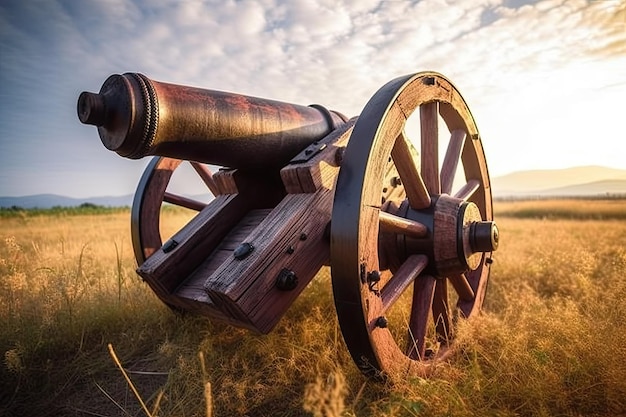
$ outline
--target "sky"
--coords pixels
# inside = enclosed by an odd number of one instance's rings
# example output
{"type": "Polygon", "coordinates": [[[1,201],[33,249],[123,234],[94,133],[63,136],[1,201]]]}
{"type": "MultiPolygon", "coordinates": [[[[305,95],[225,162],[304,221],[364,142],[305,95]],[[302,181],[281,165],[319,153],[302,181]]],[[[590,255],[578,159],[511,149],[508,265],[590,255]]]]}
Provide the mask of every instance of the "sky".
{"type": "Polygon", "coordinates": [[[0,0],[0,196],[17,196],[46,193],[77,197],[124,195],[133,193],[148,159],[129,161],[103,148],[94,127],[81,125],[76,115],[76,100],[81,91],[97,91],[110,74],[138,71],[155,80],[233,92],[302,104],[319,103],[353,117],[359,114],[371,96],[388,81],[402,75],[427,70],[440,72],[455,84],[470,107],[480,131],[491,177],[516,171],[594,165],[626,169],[626,19],[626,0],[539,0],[416,0],[326,0],[322,1],[234,0],[0,0]]]}

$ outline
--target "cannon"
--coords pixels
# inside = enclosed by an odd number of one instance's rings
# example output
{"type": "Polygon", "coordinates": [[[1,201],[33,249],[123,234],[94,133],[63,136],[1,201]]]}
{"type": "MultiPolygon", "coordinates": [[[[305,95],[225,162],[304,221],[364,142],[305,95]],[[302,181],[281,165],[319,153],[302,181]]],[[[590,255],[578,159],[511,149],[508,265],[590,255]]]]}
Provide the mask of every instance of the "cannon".
{"type": "Polygon", "coordinates": [[[321,268],[329,264],[336,315],[346,345],[359,370],[375,379],[411,375],[426,376],[453,352],[456,323],[479,313],[484,300],[494,251],[499,245],[499,233],[493,218],[490,180],[479,131],[469,109],[456,87],[444,76],[435,72],[421,72],[392,79],[374,94],[358,117],[350,118],[319,105],[304,106],[231,93],[157,82],[137,72],[109,76],[98,93],[82,92],[76,109],[81,123],[97,126],[103,146],[129,159],[153,155],[139,182],[131,211],[131,232],[138,273],[163,302],[175,310],[192,312],[264,334],[270,332],[321,268]],[[208,204],[172,191],[167,187],[174,171],[189,162],[212,196],[208,204]],[[189,208],[198,214],[163,243],[159,223],[163,202],[189,208]]]}

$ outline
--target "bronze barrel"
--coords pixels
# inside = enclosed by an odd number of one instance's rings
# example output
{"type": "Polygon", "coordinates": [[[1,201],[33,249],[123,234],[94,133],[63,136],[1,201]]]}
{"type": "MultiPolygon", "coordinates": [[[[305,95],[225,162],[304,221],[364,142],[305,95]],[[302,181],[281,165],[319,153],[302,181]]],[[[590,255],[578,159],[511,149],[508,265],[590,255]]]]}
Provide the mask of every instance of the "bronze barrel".
{"type": "Polygon", "coordinates": [[[253,169],[283,166],[294,156],[311,143],[324,137],[346,120],[345,116],[316,105],[304,106],[226,92],[203,89],[154,81],[139,73],[126,73],[122,75],[112,75],[103,84],[99,93],[82,92],[79,97],[77,107],[78,117],[82,123],[97,126],[100,138],[105,147],[127,158],[136,159],[149,155],[157,155],[237,168],[248,168],[253,169]]]}

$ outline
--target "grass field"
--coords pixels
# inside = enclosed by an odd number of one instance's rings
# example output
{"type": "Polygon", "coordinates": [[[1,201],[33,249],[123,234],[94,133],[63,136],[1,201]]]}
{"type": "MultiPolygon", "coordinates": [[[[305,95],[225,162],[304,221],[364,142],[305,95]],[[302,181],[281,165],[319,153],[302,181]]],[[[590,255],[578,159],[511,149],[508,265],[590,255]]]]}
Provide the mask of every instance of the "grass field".
{"type": "MultiPolygon", "coordinates": [[[[328,270],[323,269],[269,336],[261,336],[199,317],[176,314],[164,307],[136,275],[129,233],[129,211],[29,213],[16,211],[0,217],[0,416],[156,416],[354,416],[553,416],[626,415],[626,200],[607,201],[560,200],[527,202],[495,202],[495,211],[502,238],[493,268],[483,314],[461,325],[457,335],[458,353],[429,379],[413,379],[391,386],[369,381],[361,375],[350,358],[337,325],[328,270]],[[145,412],[113,359],[109,345],[122,363],[145,405],[145,412]]],[[[185,213],[172,210],[165,215],[171,230],[185,222],[185,213]]]]}

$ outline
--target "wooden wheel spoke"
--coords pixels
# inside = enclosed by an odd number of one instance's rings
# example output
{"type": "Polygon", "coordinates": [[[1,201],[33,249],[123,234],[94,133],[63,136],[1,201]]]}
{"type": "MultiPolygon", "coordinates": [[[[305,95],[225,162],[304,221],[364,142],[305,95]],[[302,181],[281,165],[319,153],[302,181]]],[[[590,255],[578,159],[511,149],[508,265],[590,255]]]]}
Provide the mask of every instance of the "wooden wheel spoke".
{"type": "Polygon", "coordinates": [[[423,255],[411,255],[401,266],[382,289],[381,292],[381,296],[383,307],[383,314],[394,304],[410,284],[416,280],[416,279],[426,266],[428,262],[428,258],[423,255]]]}
{"type": "Polygon", "coordinates": [[[164,196],[163,201],[179,206],[187,208],[196,211],[200,211],[206,207],[204,203],[178,195],[167,192],[165,192],[164,196]]]}
{"type": "Polygon", "coordinates": [[[449,307],[447,291],[448,289],[447,284],[447,280],[443,279],[439,279],[436,283],[432,305],[433,320],[434,320],[437,337],[439,342],[447,344],[451,337],[451,322],[450,318],[451,316],[449,307]]]}
{"type": "Polygon", "coordinates": [[[451,134],[450,140],[442,166],[441,173],[441,192],[447,194],[451,194],[454,179],[461,156],[466,136],[466,133],[462,130],[454,130],[451,134]]]}
{"type": "Polygon", "coordinates": [[[395,141],[391,155],[404,187],[411,208],[416,209],[421,209],[429,207],[431,203],[430,196],[420,174],[419,169],[403,131],[395,141]]]}
{"type": "MultiPolygon", "coordinates": [[[[340,327],[350,353],[364,373],[379,372],[393,380],[407,376],[428,377],[441,361],[450,357],[454,350],[449,348],[454,338],[457,320],[478,314],[482,306],[490,270],[486,257],[459,254],[459,244],[467,244],[468,229],[458,230],[460,225],[480,220],[491,221],[493,214],[490,182],[480,135],[468,107],[454,85],[439,73],[425,72],[396,78],[385,85],[371,98],[356,121],[336,178],[332,210],[330,258],[334,299],[340,327]],[[410,132],[406,119],[412,115],[419,117],[420,137],[412,142],[405,135],[410,132]],[[451,139],[444,145],[440,142],[438,128],[441,123],[451,139]],[[455,179],[463,174],[465,181],[457,192],[455,179]],[[393,324],[402,326],[400,335],[393,324]],[[405,318],[395,324],[398,315],[405,318]],[[429,230],[424,239],[424,225],[429,230]],[[473,269],[465,272],[470,262],[473,269]]],[[[486,233],[488,224],[472,229],[472,247],[482,247],[482,233],[486,233]]]]}
{"type": "Polygon", "coordinates": [[[467,182],[457,193],[455,193],[454,197],[467,201],[471,198],[476,191],[480,188],[480,181],[473,179],[467,182]]]}
{"type": "Polygon", "coordinates": [[[427,327],[434,298],[436,287],[436,279],[429,275],[423,275],[414,281],[413,297],[409,324],[406,354],[413,359],[422,359],[425,355],[425,343],[427,327]]]}
{"type": "Polygon", "coordinates": [[[430,102],[420,106],[421,151],[421,174],[428,191],[432,195],[436,195],[441,193],[439,178],[438,155],[438,102],[430,102]]]}
{"type": "Polygon", "coordinates": [[[422,238],[427,236],[428,230],[424,224],[388,213],[383,211],[381,211],[379,215],[380,229],[385,232],[401,234],[415,238],[422,238]]]}
{"type": "Polygon", "coordinates": [[[214,196],[218,195],[218,188],[213,178],[212,172],[203,164],[196,162],[190,162],[190,163],[194,169],[198,174],[214,196]]]}
{"type": "Polygon", "coordinates": [[[465,274],[459,274],[457,275],[453,275],[449,277],[450,282],[461,300],[468,301],[473,301],[475,294],[469,283],[465,274]]]}

